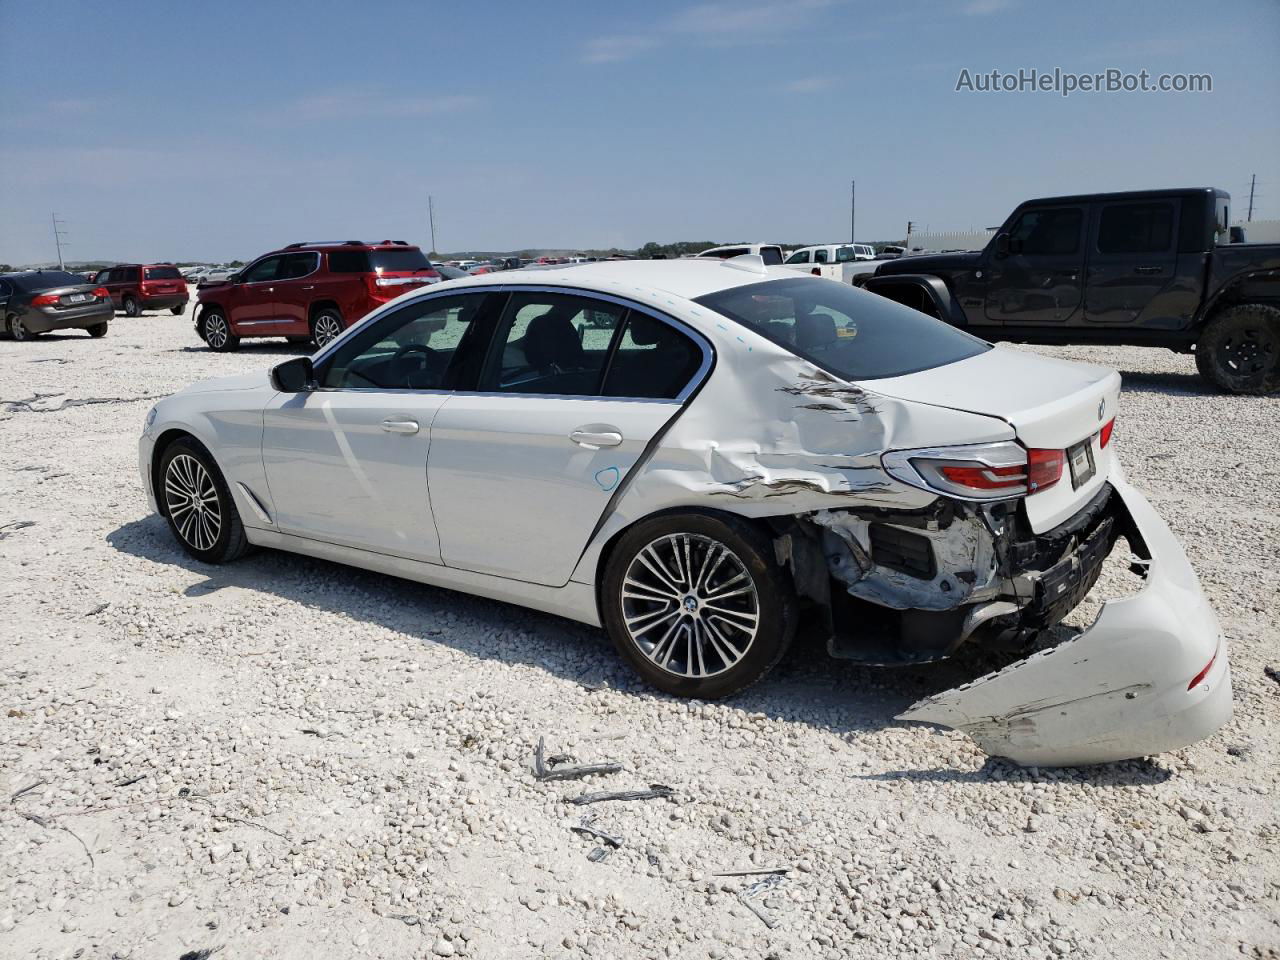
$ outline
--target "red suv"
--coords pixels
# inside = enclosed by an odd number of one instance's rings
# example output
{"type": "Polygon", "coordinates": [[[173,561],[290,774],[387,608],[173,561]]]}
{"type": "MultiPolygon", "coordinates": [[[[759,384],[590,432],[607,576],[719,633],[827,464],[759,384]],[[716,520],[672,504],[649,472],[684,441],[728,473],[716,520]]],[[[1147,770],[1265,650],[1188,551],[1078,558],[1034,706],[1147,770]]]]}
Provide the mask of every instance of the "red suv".
{"type": "Polygon", "coordinates": [[[170,264],[119,264],[98,273],[94,282],[109,291],[114,307],[132,317],[138,317],[144,309],[168,309],[176,316],[185,311],[189,298],[186,283],[177,267],[170,264]]]}
{"type": "Polygon", "coordinates": [[[420,249],[403,241],[295,243],[255,260],[226,281],[201,285],[197,292],[196,329],[203,340],[215,351],[235,350],[244,337],[285,337],[292,343],[313,342],[317,348],[325,346],[350,325],[377,307],[418,285],[440,282],[440,277],[420,249]]]}

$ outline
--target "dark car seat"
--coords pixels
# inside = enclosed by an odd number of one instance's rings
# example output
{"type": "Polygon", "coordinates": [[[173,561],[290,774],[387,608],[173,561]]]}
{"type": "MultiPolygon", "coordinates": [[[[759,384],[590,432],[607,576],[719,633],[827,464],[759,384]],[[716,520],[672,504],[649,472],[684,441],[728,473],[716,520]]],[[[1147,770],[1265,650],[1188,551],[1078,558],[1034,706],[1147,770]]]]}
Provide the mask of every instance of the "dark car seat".
{"type": "Polygon", "coordinates": [[[583,366],[583,348],[578,334],[565,311],[554,309],[535,318],[531,321],[523,339],[523,348],[528,364],[536,370],[544,372],[578,369],[583,366]]]}

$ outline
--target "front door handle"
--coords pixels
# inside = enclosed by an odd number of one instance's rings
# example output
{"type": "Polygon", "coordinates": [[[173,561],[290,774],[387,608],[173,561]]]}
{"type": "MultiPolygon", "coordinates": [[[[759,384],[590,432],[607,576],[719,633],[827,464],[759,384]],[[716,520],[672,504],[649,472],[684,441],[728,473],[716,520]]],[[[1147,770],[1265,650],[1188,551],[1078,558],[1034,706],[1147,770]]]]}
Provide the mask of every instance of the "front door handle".
{"type": "Polygon", "coordinates": [[[1157,275],[1163,273],[1163,268],[1159,266],[1139,266],[1134,268],[1134,273],[1142,275],[1157,275]]]}
{"type": "Polygon", "coordinates": [[[387,418],[382,421],[382,428],[385,432],[404,434],[416,434],[419,430],[419,423],[415,420],[387,418]]]}
{"type": "Polygon", "coordinates": [[[622,444],[623,438],[621,433],[614,431],[602,431],[574,430],[569,435],[569,439],[582,446],[595,448],[616,446],[622,444]]]}
{"type": "Polygon", "coordinates": [[[314,285],[307,285],[300,288],[303,290],[312,290],[314,289],[314,285]]]}

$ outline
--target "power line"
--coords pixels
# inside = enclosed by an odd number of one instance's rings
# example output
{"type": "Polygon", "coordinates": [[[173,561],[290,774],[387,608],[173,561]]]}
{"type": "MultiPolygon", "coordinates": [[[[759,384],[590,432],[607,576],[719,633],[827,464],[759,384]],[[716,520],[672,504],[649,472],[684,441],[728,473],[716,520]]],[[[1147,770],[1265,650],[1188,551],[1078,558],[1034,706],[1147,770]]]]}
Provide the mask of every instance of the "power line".
{"type": "Polygon", "coordinates": [[[62,247],[69,244],[65,239],[66,231],[61,229],[60,225],[65,226],[66,221],[58,219],[55,211],[51,217],[60,270],[65,270],[62,251],[62,247]]]}

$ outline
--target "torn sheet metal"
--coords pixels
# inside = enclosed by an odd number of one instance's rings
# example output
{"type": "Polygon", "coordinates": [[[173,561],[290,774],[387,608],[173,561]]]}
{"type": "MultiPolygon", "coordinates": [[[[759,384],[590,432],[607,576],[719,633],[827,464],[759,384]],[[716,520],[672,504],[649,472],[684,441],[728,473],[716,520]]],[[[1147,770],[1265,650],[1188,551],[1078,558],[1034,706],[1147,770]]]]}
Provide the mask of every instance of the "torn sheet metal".
{"type": "Polygon", "coordinates": [[[1231,717],[1231,683],[1226,646],[1215,616],[1178,541],[1149,503],[1115,471],[1110,479],[1150,553],[1147,582],[1139,594],[1105,603],[1094,624],[1074,639],[971,682],[920,701],[898,717],[952,727],[970,735],[988,753],[1025,765],[1080,765],[1140,757],[1180,748],[1210,735],[1231,717]],[[1193,686],[1192,682],[1213,661],[1207,672],[1193,686]]]}

